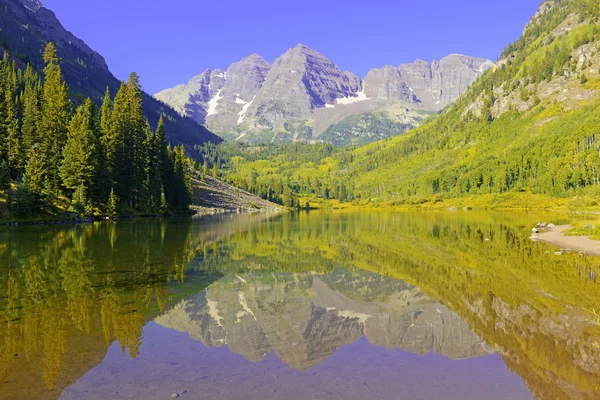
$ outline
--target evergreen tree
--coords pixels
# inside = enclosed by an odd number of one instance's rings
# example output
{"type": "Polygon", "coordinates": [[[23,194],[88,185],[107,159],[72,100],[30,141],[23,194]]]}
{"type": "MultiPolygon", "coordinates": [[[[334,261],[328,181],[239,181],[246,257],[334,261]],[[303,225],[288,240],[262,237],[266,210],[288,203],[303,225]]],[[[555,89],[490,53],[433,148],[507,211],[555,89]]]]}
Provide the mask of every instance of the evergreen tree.
{"type": "Polygon", "coordinates": [[[153,132],[148,128],[148,134],[146,147],[148,152],[148,183],[149,197],[152,211],[157,211],[161,205],[161,197],[163,184],[162,183],[160,156],[161,151],[158,136],[158,127],[157,132],[153,132]]]}
{"type": "Polygon", "coordinates": [[[116,216],[117,212],[117,208],[118,200],[115,194],[114,189],[111,189],[106,208],[106,212],[108,217],[110,218],[114,218],[116,216]]]}
{"type": "Polygon", "coordinates": [[[0,64],[0,191],[9,188],[11,179],[16,180],[22,176],[22,180],[11,193],[11,208],[21,213],[25,209],[41,210],[52,205],[51,200],[64,191],[72,196],[73,206],[82,214],[89,205],[107,209],[114,216],[119,200],[138,211],[168,213],[168,208],[186,211],[191,201],[191,164],[182,145],[172,150],[168,145],[162,117],[154,133],[144,116],[142,105],[143,95],[137,74],[132,73],[127,83],[122,84],[113,103],[108,88],[99,112],[91,99],[85,99],[72,116],[67,86],[61,76],[60,60],[54,46],[49,43],[44,54],[45,67],[43,84],[30,65],[22,72],[6,57],[0,64]],[[17,205],[22,200],[23,208],[17,205]]]}
{"type": "Polygon", "coordinates": [[[22,137],[24,151],[28,158],[28,155],[34,145],[39,142],[38,127],[41,117],[39,101],[39,93],[35,82],[27,81],[25,88],[23,99],[23,114],[22,137]]]}
{"type": "Polygon", "coordinates": [[[46,172],[47,187],[56,194],[60,189],[60,181],[59,170],[62,154],[62,149],[66,141],[70,114],[70,103],[66,84],[62,78],[60,64],[56,49],[52,43],[48,43],[45,50],[44,59],[46,66],[44,70],[44,80],[41,118],[39,126],[39,131],[43,164],[46,172]]]}
{"type": "Polygon", "coordinates": [[[166,196],[165,195],[164,191],[161,191],[161,195],[160,210],[159,210],[162,215],[166,215],[169,213],[169,209],[166,196]]]}
{"type": "Polygon", "coordinates": [[[32,151],[32,155],[29,159],[27,163],[23,180],[23,181],[34,195],[42,195],[45,189],[46,177],[46,172],[43,157],[38,145],[35,145],[32,151]]]}
{"type": "Polygon", "coordinates": [[[6,126],[8,104],[7,106],[6,102],[8,87],[8,80],[7,73],[10,68],[10,64],[8,60],[8,52],[4,52],[4,60],[1,65],[0,70],[0,160],[8,162],[7,138],[8,134],[8,130],[6,126]]]}
{"type": "Polygon", "coordinates": [[[72,198],[73,207],[78,214],[84,214],[86,209],[87,203],[87,197],[86,195],[87,189],[83,183],[74,191],[72,198]]]}
{"type": "Polygon", "coordinates": [[[29,216],[37,211],[35,196],[31,192],[25,183],[18,183],[14,189],[8,191],[8,200],[7,204],[9,212],[14,215],[25,217],[29,216]]]}
{"type": "Polygon", "coordinates": [[[185,210],[189,207],[191,200],[191,178],[189,172],[189,166],[187,157],[185,155],[185,150],[183,146],[176,146],[173,152],[174,182],[175,198],[174,207],[179,210],[185,210]]]}
{"type": "Polygon", "coordinates": [[[0,160],[0,190],[4,190],[9,188],[11,180],[10,175],[10,170],[6,161],[2,160],[1,162],[0,160]]]}
{"type": "Polygon", "coordinates": [[[7,107],[6,112],[6,119],[5,123],[7,135],[6,138],[6,146],[8,162],[12,177],[15,178],[22,172],[24,165],[24,157],[21,138],[17,116],[17,105],[14,100],[12,95],[13,85],[11,85],[5,93],[5,103],[7,107]]]}
{"type": "Polygon", "coordinates": [[[99,137],[97,130],[95,106],[92,101],[88,98],[77,110],[69,125],[68,138],[63,150],[63,159],[60,168],[60,175],[64,187],[71,190],[75,190],[83,188],[86,190],[94,186],[97,176],[98,165],[99,137]]]}
{"type": "Polygon", "coordinates": [[[131,146],[129,139],[129,118],[127,98],[127,87],[123,82],[115,97],[111,119],[111,124],[110,131],[106,139],[107,143],[106,151],[109,168],[111,175],[111,182],[114,187],[114,191],[119,200],[125,202],[129,202],[133,178],[133,162],[130,150],[131,146]]]}
{"type": "Polygon", "coordinates": [[[134,72],[132,72],[127,83],[127,97],[129,109],[129,137],[127,141],[128,145],[127,153],[131,157],[133,169],[132,182],[132,192],[130,197],[132,206],[136,207],[147,202],[142,194],[145,193],[144,187],[147,182],[147,153],[146,140],[147,136],[146,132],[147,122],[144,116],[143,107],[143,94],[138,75],[134,72]]]}

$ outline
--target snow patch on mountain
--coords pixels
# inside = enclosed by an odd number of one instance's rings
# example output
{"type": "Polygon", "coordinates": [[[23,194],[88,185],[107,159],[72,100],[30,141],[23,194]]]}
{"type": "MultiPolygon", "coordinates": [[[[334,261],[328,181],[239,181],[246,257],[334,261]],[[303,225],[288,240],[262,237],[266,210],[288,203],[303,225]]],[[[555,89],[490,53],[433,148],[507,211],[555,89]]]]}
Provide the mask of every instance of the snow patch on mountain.
{"type": "Polygon", "coordinates": [[[252,100],[244,105],[242,109],[238,114],[239,118],[237,123],[239,124],[243,122],[245,116],[248,109],[256,97],[255,95],[252,100]]]}
{"type": "Polygon", "coordinates": [[[345,105],[363,101],[370,100],[363,91],[358,91],[360,92],[357,92],[355,97],[350,97],[340,98],[336,99],[337,104],[343,104],[345,105]]]}
{"type": "Polygon", "coordinates": [[[244,105],[248,103],[248,102],[245,101],[238,96],[240,95],[236,93],[236,98],[234,102],[237,104],[239,104],[244,105]]]}
{"type": "Polygon", "coordinates": [[[218,114],[217,113],[218,102],[224,97],[221,94],[223,90],[224,89],[220,89],[216,94],[215,96],[210,99],[208,103],[207,116],[214,115],[218,114]]]}

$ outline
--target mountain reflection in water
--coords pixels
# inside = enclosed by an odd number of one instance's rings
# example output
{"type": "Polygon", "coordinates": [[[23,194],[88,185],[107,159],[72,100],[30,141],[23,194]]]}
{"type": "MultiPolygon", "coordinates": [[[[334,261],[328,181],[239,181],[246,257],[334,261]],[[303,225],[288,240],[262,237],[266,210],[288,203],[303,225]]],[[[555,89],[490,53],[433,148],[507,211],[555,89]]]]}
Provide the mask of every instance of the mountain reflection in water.
{"type": "Polygon", "coordinates": [[[538,220],[537,216],[463,213],[315,213],[226,216],[165,221],[152,220],[71,227],[34,227],[0,230],[0,379],[3,398],[164,398],[175,392],[195,398],[363,398],[375,393],[380,398],[397,398],[400,390],[410,398],[598,398],[600,377],[600,329],[590,321],[590,311],[600,304],[597,276],[600,260],[576,254],[554,255],[550,246],[528,240],[528,227],[538,220]]]}

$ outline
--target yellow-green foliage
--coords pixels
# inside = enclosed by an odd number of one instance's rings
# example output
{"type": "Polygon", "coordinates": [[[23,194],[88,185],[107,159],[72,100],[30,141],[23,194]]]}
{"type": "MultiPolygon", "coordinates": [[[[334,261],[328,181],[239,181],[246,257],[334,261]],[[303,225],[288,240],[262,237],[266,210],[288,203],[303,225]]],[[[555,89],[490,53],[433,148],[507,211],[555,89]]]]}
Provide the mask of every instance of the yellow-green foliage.
{"type": "Polygon", "coordinates": [[[286,215],[279,221],[258,226],[250,232],[239,234],[227,241],[235,262],[229,265],[223,258],[215,261],[225,272],[263,270],[299,272],[305,271],[328,272],[340,266],[370,271],[405,281],[432,295],[465,319],[478,335],[499,350],[508,366],[521,375],[537,398],[567,398],[564,383],[568,382],[569,391],[574,390],[590,400],[597,389],[598,366],[583,362],[584,358],[600,356],[596,343],[600,337],[600,328],[580,322],[589,319],[589,311],[600,305],[600,290],[595,278],[600,270],[600,259],[573,254],[554,255],[553,247],[529,240],[530,228],[537,221],[566,222],[555,215],[476,213],[387,213],[317,213],[286,215]]]}
{"type": "MultiPolygon", "coordinates": [[[[300,198],[313,198],[317,204],[330,198],[362,204],[374,203],[407,206],[424,203],[436,203],[450,199],[469,199],[487,208],[495,207],[495,196],[510,193],[532,194],[539,197],[522,196],[520,200],[543,198],[545,203],[537,206],[531,201],[516,206],[527,208],[542,208],[555,203],[563,207],[574,196],[594,198],[600,195],[600,100],[589,100],[567,109],[561,104],[550,101],[536,102],[533,108],[525,112],[518,112],[514,107],[494,120],[489,112],[495,101],[494,89],[503,86],[505,92],[524,90],[529,85],[572,75],[572,52],[586,43],[595,43],[600,36],[600,30],[595,23],[600,13],[597,2],[585,0],[560,0],[534,24],[530,25],[522,38],[507,49],[503,56],[508,61],[500,67],[489,70],[455,103],[444,113],[426,124],[403,135],[361,147],[339,150],[333,149],[320,159],[307,161],[298,156],[298,148],[278,148],[278,152],[271,154],[263,153],[268,162],[259,161],[255,154],[235,154],[246,160],[235,165],[223,164],[224,175],[229,180],[261,195],[280,180],[300,198]],[[571,14],[579,15],[578,25],[559,36],[550,35],[571,14]],[[481,118],[466,110],[483,97],[481,118]],[[551,197],[559,199],[555,202],[545,200],[551,197]]],[[[586,87],[595,87],[595,80],[585,82],[586,87]]],[[[299,153],[310,153],[304,149],[299,153]]]]}

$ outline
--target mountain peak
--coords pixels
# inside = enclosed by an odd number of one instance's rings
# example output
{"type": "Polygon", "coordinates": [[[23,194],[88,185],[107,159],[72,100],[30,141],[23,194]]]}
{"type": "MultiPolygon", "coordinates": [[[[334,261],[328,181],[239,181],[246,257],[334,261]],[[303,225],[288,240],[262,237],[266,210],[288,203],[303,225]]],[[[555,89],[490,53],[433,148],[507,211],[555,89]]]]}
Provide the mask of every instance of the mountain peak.
{"type": "Polygon", "coordinates": [[[350,71],[343,71],[322,53],[300,43],[285,52],[271,64],[258,54],[251,54],[228,67],[225,78],[220,72],[208,71],[197,84],[161,93],[156,96],[201,123],[231,139],[238,139],[242,134],[245,140],[270,140],[267,132],[283,132],[280,140],[310,140],[318,138],[326,129],[349,115],[361,115],[370,112],[379,107],[401,104],[397,107],[406,125],[415,118],[420,119],[418,112],[405,117],[409,110],[438,111],[459,97],[473,81],[493,63],[485,64],[485,60],[459,55],[453,55],[432,63],[421,60],[395,67],[391,65],[370,71],[364,81],[350,71]]]}
{"type": "Polygon", "coordinates": [[[257,53],[253,53],[241,59],[240,62],[245,63],[253,63],[257,64],[258,63],[265,64],[270,64],[269,62],[264,59],[261,55],[257,53]]]}
{"type": "Polygon", "coordinates": [[[291,49],[293,53],[309,54],[313,54],[318,55],[325,57],[322,53],[301,43],[297,44],[293,49],[291,49]]]}

